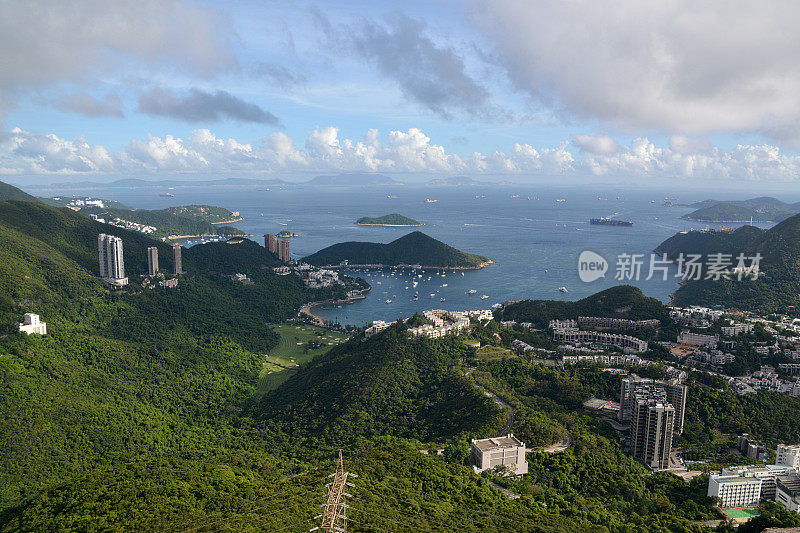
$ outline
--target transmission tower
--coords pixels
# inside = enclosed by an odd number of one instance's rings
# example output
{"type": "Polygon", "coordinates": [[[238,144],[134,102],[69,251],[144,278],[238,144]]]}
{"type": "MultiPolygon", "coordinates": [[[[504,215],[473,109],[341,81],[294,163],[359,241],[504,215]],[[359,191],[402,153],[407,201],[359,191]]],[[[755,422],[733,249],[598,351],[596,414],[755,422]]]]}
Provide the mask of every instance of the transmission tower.
{"type": "Polygon", "coordinates": [[[346,533],[347,529],[347,520],[346,511],[348,506],[344,498],[352,496],[344,491],[347,486],[353,487],[354,485],[348,481],[348,477],[357,477],[355,474],[344,471],[342,451],[339,450],[338,462],[336,472],[328,477],[333,477],[332,481],[326,485],[328,488],[326,503],[321,506],[324,507],[324,513],[315,518],[323,518],[320,526],[312,528],[310,531],[320,530],[325,533],[346,533]]]}

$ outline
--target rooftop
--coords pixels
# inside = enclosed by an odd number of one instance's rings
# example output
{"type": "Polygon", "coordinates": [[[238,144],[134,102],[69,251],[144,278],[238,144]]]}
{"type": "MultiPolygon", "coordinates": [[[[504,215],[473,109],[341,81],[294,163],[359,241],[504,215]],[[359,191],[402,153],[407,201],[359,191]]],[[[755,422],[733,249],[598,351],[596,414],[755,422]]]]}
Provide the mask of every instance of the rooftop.
{"type": "Polygon", "coordinates": [[[495,437],[491,438],[474,440],[473,444],[482,451],[485,451],[497,448],[507,448],[525,446],[522,442],[511,434],[504,437],[495,437]]]}

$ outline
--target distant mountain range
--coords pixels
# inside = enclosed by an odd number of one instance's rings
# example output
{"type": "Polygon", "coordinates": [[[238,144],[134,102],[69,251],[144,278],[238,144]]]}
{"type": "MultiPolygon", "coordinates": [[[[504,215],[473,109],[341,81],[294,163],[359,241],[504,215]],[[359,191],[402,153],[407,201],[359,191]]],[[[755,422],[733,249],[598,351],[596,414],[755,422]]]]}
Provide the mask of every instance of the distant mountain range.
{"type": "Polygon", "coordinates": [[[707,222],[745,222],[750,220],[762,222],[778,222],[800,212],[800,203],[789,204],[772,197],[759,197],[746,200],[734,201],[720,201],[711,199],[689,205],[698,209],[682,217],[688,220],[707,222]]]}
{"type": "MultiPolygon", "coordinates": [[[[148,180],[137,178],[127,178],[106,182],[92,181],[62,182],[45,185],[33,185],[25,187],[37,191],[60,191],[77,189],[82,190],[118,188],[171,188],[194,187],[267,187],[275,186],[286,187],[318,186],[333,187],[399,186],[410,185],[405,182],[382,174],[368,173],[342,173],[334,175],[320,175],[304,181],[288,181],[280,179],[231,178],[204,180],[148,180]]],[[[506,186],[514,184],[506,181],[499,182],[480,181],[463,175],[454,177],[438,178],[414,185],[437,187],[490,186],[506,186]]]]}

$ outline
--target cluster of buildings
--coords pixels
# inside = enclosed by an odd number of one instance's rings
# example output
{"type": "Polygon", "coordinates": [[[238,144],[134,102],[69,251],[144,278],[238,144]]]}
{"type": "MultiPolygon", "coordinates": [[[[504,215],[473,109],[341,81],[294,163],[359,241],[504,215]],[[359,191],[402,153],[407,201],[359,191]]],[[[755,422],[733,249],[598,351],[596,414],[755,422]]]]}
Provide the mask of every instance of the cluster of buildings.
{"type": "MultiPolygon", "coordinates": [[[[123,246],[123,240],[119,237],[102,233],[98,237],[98,249],[99,271],[101,279],[109,285],[119,287],[127,285],[129,281],[125,274],[123,246]]],[[[148,273],[150,277],[162,276],[159,269],[158,247],[148,247],[147,251],[148,265],[148,273]]],[[[173,245],[173,275],[182,274],[182,249],[180,245],[173,245]]],[[[158,285],[171,288],[177,285],[177,280],[161,280],[158,285]]],[[[149,282],[147,286],[154,287],[149,282]]]]}
{"type": "Polygon", "coordinates": [[[47,334],[46,323],[40,320],[40,316],[38,314],[30,313],[24,313],[23,323],[18,323],[18,328],[20,332],[25,333],[29,335],[34,334],[45,335],[47,334]]]}
{"type": "Polygon", "coordinates": [[[565,343],[572,345],[571,347],[582,344],[609,346],[616,346],[627,352],[643,353],[648,350],[648,345],[647,341],[628,335],[603,332],[591,330],[583,330],[576,328],[553,329],[553,337],[556,342],[565,343]]]}
{"type": "Polygon", "coordinates": [[[595,317],[579,316],[577,322],[578,327],[602,329],[629,330],[641,331],[642,330],[656,330],[661,327],[661,323],[659,319],[637,320],[633,320],[616,318],[602,317],[595,317]]]}
{"type": "Polygon", "coordinates": [[[621,385],[618,419],[624,423],[630,423],[629,445],[632,455],[653,470],[660,470],[669,468],[673,434],[683,432],[687,395],[687,387],[683,382],[686,373],[672,369],[672,377],[667,381],[643,378],[635,374],[623,378],[621,385]]]}
{"type": "Polygon", "coordinates": [[[301,278],[306,286],[313,289],[324,288],[329,288],[338,285],[344,285],[344,283],[340,280],[337,272],[328,269],[310,270],[301,270],[301,278]]]}
{"type": "Polygon", "coordinates": [[[463,333],[469,330],[471,317],[477,320],[492,319],[492,309],[485,309],[483,310],[451,311],[439,310],[424,311],[423,316],[432,324],[425,324],[415,327],[409,329],[409,333],[413,336],[425,336],[433,338],[439,338],[451,335],[455,335],[463,333]]]}
{"type": "Polygon", "coordinates": [[[797,512],[800,507],[800,445],[781,445],[777,445],[775,465],[756,465],[736,466],[724,468],[721,473],[710,475],[707,495],[718,499],[721,509],[757,507],[762,500],[774,501],[781,504],[789,510],[797,512]]]}
{"type": "MultiPolygon", "coordinates": [[[[78,211],[84,207],[95,207],[104,208],[105,206],[103,200],[99,199],[93,199],[89,197],[84,198],[77,198],[70,201],[66,205],[67,207],[75,211],[78,211]]],[[[61,200],[61,197],[54,197],[53,200],[61,200]]]]}
{"type": "Polygon", "coordinates": [[[282,261],[287,263],[291,261],[290,252],[290,241],[287,239],[283,239],[279,238],[275,235],[269,234],[264,234],[265,246],[269,252],[274,254],[282,261]]]}
{"type": "Polygon", "coordinates": [[[117,227],[146,234],[152,234],[158,231],[156,227],[138,223],[119,218],[116,218],[112,220],[107,220],[95,214],[89,214],[89,219],[102,223],[108,224],[117,227]]]}

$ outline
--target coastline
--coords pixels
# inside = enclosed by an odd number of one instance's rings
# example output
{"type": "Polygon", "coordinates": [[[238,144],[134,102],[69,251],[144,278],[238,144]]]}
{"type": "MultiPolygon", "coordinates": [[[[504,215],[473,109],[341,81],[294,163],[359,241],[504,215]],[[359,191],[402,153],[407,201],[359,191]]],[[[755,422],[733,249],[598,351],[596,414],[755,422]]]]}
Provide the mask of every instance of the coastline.
{"type": "Polygon", "coordinates": [[[424,223],[416,224],[392,224],[370,223],[361,223],[355,222],[354,225],[365,226],[372,226],[395,227],[421,227],[426,225],[424,223]]]}
{"type": "Polygon", "coordinates": [[[395,265],[377,264],[356,264],[319,266],[318,268],[329,269],[367,268],[368,269],[402,268],[415,268],[422,269],[445,270],[459,271],[478,270],[495,263],[491,260],[488,260],[476,266],[438,266],[422,265],[400,264],[395,265]]]}
{"type": "MultiPolygon", "coordinates": [[[[354,297],[349,297],[342,299],[330,299],[311,302],[301,306],[298,312],[298,316],[306,315],[306,316],[319,325],[325,325],[326,321],[313,313],[313,308],[323,305],[328,305],[351,304],[366,298],[365,294],[361,294],[354,297]]],[[[363,291],[368,292],[372,287],[363,291]]]]}
{"type": "Polygon", "coordinates": [[[229,235],[213,234],[184,235],[174,235],[166,237],[166,240],[169,241],[192,238],[218,237],[255,237],[251,234],[242,234],[229,235]]]}
{"type": "Polygon", "coordinates": [[[233,223],[245,220],[242,218],[244,217],[239,217],[239,218],[228,220],[217,222],[211,222],[209,223],[213,225],[226,224],[233,223]]]}
{"type": "Polygon", "coordinates": [[[685,217],[681,219],[695,222],[708,223],[758,223],[776,223],[775,221],[769,220],[749,220],[751,219],[743,220],[716,220],[700,219],[685,217]]]}

